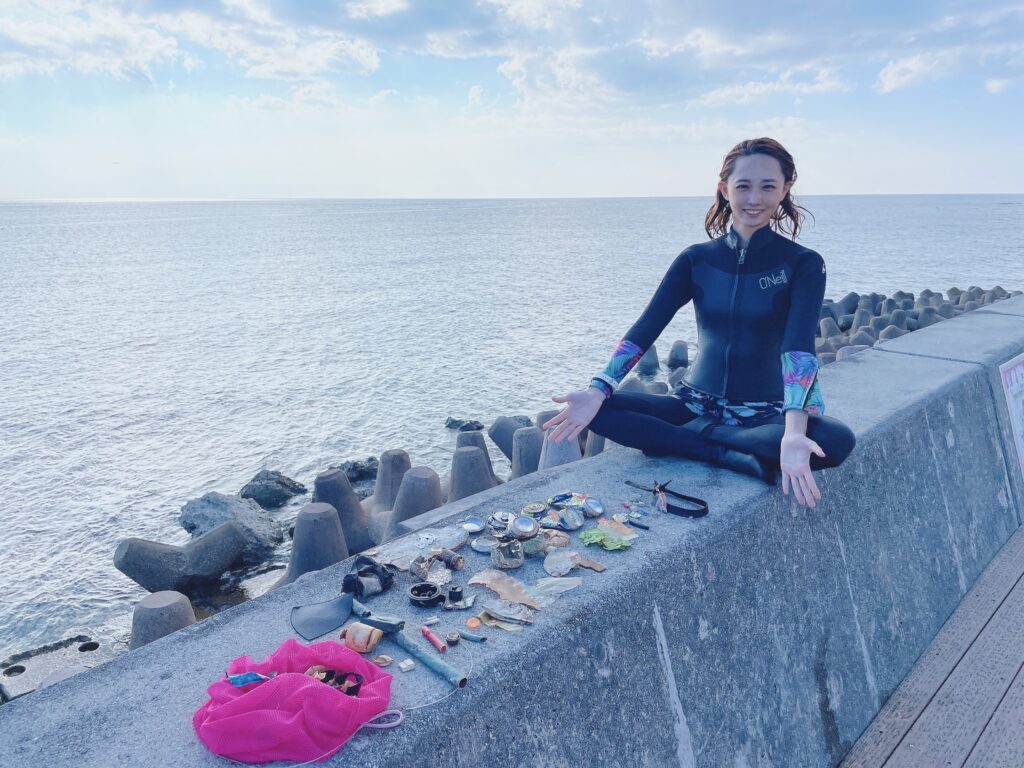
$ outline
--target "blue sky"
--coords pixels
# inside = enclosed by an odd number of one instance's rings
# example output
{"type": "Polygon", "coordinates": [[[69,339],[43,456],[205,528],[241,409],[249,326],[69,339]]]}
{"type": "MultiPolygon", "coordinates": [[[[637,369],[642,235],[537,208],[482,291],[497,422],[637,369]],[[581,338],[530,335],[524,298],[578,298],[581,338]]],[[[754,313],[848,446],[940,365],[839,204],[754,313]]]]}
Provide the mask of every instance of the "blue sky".
{"type": "Polygon", "coordinates": [[[0,198],[633,196],[710,194],[724,152],[740,139],[769,134],[787,144],[797,160],[803,194],[1024,192],[1024,3],[984,2],[713,2],[676,0],[340,0],[328,2],[267,0],[192,0],[0,2],[0,198]]]}

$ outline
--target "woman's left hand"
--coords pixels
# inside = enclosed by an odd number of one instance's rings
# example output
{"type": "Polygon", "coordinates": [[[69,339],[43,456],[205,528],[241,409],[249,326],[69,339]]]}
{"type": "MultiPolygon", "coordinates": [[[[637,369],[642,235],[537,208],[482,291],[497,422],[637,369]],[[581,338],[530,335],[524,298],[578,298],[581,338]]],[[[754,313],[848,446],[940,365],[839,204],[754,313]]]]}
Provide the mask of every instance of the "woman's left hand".
{"type": "Polygon", "coordinates": [[[814,508],[816,499],[821,500],[821,493],[817,486],[810,468],[810,456],[812,452],[822,458],[826,455],[819,445],[805,435],[794,434],[784,436],[781,443],[780,461],[783,493],[787,496],[791,485],[798,503],[814,508]]]}

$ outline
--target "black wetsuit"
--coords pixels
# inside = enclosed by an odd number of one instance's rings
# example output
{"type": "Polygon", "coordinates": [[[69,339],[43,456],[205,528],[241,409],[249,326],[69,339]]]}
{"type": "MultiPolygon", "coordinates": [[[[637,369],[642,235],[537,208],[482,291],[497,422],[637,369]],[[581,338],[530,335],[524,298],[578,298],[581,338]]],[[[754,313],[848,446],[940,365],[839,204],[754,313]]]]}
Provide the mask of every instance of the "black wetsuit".
{"type": "Polygon", "coordinates": [[[803,408],[809,412],[807,435],[821,446],[827,458],[811,457],[812,470],[840,464],[854,447],[854,435],[841,421],[822,415],[824,407],[818,385],[814,342],[826,276],[821,255],[765,227],[757,230],[744,250],[734,233],[687,248],[674,260],[646,309],[626,334],[608,367],[595,378],[595,385],[610,392],[651,345],[683,305],[693,300],[699,335],[699,353],[672,397],[623,392],[611,394],[589,426],[593,431],[626,446],[639,448],[650,454],[679,454],[702,458],[701,443],[710,440],[757,456],[777,467],[784,424],[783,408],[803,408]],[[760,406],[757,413],[738,422],[713,404],[717,400],[741,408],[745,403],[760,406]],[[700,414],[681,395],[697,391],[711,407],[700,414]]]}

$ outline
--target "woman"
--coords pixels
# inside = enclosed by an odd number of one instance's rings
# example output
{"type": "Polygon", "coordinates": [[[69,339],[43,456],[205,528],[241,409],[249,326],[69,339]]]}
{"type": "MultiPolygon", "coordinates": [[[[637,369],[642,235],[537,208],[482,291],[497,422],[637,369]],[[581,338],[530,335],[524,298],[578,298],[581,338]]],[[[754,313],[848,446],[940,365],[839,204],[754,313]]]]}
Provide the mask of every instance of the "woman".
{"type": "Polygon", "coordinates": [[[724,157],[716,200],[706,216],[705,228],[711,240],[687,248],[675,259],[644,312],[619,343],[608,365],[593,378],[590,388],[551,399],[569,405],[542,427],[554,427],[547,440],[575,439],[584,428],[650,455],[682,455],[750,474],[773,485],[781,471],[783,493],[812,508],[821,495],[811,471],[839,465],[853,449],[856,440],[847,425],[824,414],[824,403],[817,379],[818,365],[814,343],[827,274],[821,255],[794,242],[804,217],[789,192],[797,176],[792,155],[770,137],[740,142],[724,157]],[[699,334],[699,354],[671,395],[614,392],[680,308],[693,299],[699,334]]]}

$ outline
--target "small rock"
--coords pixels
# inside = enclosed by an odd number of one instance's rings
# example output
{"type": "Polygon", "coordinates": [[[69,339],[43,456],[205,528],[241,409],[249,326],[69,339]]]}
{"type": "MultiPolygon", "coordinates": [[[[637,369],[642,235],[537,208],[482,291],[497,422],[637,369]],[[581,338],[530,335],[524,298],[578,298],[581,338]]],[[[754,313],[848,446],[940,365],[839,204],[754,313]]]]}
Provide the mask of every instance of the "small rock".
{"type": "Polygon", "coordinates": [[[239,496],[248,499],[252,499],[264,509],[275,509],[281,506],[293,496],[307,493],[307,489],[302,484],[287,477],[280,472],[268,470],[262,470],[240,490],[239,496]]]}
{"type": "Polygon", "coordinates": [[[378,472],[379,462],[377,458],[372,455],[364,459],[360,459],[346,460],[335,466],[345,473],[351,484],[368,480],[375,481],[378,472]]]}
{"type": "Polygon", "coordinates": [[[480,422],[476,420],[468,420],[458,419],[451,417],[447,417],[445,425],[446,428],[460,431],[464,431],[484,429],[484,425],[480,422]]]}

